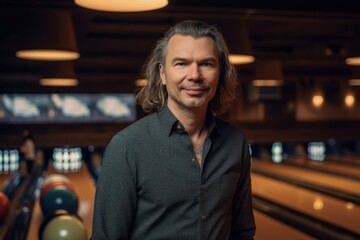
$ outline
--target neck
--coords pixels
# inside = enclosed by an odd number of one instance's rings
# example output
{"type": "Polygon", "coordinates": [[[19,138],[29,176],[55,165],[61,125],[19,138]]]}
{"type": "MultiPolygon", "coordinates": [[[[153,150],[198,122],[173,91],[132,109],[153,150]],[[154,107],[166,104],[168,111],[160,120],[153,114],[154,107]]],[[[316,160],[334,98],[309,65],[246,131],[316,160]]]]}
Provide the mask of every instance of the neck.
{"type": "Polygon", "coordinates": [[[200,136],[206,127],[206,116],[207,110],[206,108],[192,109],[191,110],[187,109],[180,109],[171,105],[168,104],[168,106],[171,111],[174,115],[181,123],[190,136],[200,136]]]}

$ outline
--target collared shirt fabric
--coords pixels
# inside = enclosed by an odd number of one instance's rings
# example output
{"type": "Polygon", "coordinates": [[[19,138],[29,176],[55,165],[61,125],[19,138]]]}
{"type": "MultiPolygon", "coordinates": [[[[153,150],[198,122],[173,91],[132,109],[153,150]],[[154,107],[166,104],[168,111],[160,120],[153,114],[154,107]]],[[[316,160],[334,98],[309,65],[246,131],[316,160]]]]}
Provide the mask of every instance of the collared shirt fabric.
{"type": "Polygon", "coordinates": [[[236,127],[208,114],[209,132],[204,144],[202,166],[198,164],[190,138],[184,128],[166,106],[161,112],[151,114],[137,121],[114,136],[106,149],[97,184],[95,201],[92,236],[93,240],[108,239],[147,239],[151,240],[166,239],[207,239],[252,239],[255,232],[255,225],[253,215],[250,176],[250,160],[247,140],[242,132],[236,127]]]}

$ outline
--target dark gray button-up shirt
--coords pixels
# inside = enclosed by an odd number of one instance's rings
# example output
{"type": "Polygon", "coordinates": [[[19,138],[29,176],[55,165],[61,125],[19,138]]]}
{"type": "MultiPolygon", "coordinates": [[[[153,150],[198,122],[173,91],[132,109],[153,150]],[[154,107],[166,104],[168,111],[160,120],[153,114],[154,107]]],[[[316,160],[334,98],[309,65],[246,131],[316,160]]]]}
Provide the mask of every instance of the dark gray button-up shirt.
{"type": "Polygon", "coordinates": [[[250,160],[247,141],[241,131],[234,126],[208,114],[210,130],[204,144],[202,166],[198,165],[190,138],[184,128],[166,106],[161,112],[152,114],[141,119],[120,132],[113,138],[107,147],[97,184],[94,213],[92,239],[152,239],[250,239],[254,237],[255,227],[252,209],[250,175],[250,160]]]}

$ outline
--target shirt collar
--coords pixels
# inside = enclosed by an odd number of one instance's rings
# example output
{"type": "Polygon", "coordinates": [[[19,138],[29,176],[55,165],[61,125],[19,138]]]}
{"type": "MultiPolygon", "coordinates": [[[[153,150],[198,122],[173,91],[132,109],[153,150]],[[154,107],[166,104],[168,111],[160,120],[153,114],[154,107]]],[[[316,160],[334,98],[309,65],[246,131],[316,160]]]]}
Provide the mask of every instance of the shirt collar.
{"type": "MultiPolygon", "coordinates": [[[[158,113],[158,117],[162,125],[165,132],[170,136],[172,132],[181,133],[179,134],[185,133],[185,130],[183,126],[180,121],[176,118],[167,106],[166,106],[159,112],[158,113]]],[[[215,118],[211,112],[212,111],[208,111],[207,113],[207,117],[206,121],[208,121],[209,126],[209,130],[208,135],[210,135],[213,131],[217,129],[215,118]]]]}

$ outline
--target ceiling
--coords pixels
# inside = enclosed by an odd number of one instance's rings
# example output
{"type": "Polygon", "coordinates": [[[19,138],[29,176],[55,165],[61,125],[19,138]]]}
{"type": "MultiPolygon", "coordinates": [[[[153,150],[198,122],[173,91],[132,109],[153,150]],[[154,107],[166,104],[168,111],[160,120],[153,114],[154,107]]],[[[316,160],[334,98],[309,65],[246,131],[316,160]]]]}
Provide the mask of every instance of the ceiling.
{"type": "MultiPolygon", "coordinates": [[[[71,0],[0,0],[0,93],[90,92],[135,92],[134,80],[140,77],[140,69],[157,41],[170,26],[183,19],[200,19],[214,24],[223,20],[230,20],[235,24],[240,20],[246,22],[253,52],[256,59],[272,59],[281,61],[286,84],[302,83],[317,80],[328,83],[344,81],[350,76],[351,68],[345,65],[344,59],[348,52],[348,46],[354,35],[360,28],[360,8],[355,0],[329,1],[268,1],[245,0],[241,1],[229,0],[199,0],[195,1],[181,0],[170,0],[168,7],[156,11],[137,13],[112,13],[89,10],[76,6],[71,0]],[[59,88],[40,86],[38,82],[46,67],[46,63],[15,58],[15,51],[23,41],[26,23],[33,15],[40,11],[47,11],[51,9],[71,10],[79,50],[81,57],[73,63],[80,83],[77,87],[59,88]]],[[[239,81],[245,84],[251,80],[254,64],[236,66],[239,73],[239,81]]]]}

